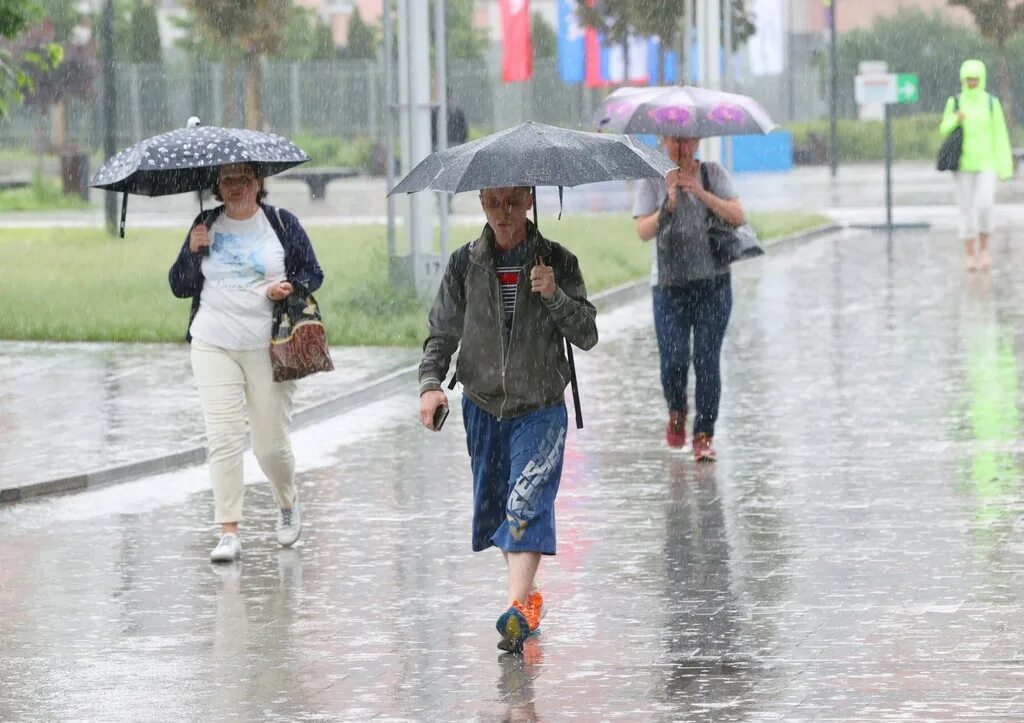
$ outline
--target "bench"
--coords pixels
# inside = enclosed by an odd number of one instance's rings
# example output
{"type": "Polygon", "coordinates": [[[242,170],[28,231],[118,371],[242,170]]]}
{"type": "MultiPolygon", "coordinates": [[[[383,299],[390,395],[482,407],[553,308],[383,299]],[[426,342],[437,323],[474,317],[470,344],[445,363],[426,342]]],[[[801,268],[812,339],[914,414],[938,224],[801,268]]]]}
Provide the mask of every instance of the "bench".
{"type": "Polygon", "coordinates": [[[327,184],[334,180],[353,177],[359,174],[358,169],[346,167],[322,167],[297,170],[290,170],[275,177],[284,180],[290,179],[304,181],[309,186],[312,200],[324,200],[326,196],[326,190],[327,184]]]}
{"type": "Polygon", "coordinates": [[[31,186],[30,181],[21,179],[0,179],[0,192],[10,190],[31,186]]]}

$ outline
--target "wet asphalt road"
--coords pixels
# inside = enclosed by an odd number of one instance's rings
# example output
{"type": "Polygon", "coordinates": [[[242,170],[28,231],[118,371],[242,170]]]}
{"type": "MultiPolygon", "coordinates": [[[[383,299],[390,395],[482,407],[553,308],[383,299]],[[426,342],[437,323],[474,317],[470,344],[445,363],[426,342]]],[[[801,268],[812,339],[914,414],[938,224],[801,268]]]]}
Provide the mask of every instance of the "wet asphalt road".
{"type": "Polygon", "coordinates": [[[269,488],[258,480],[248,491],[243,563],[215,569],[205,559],[215,539],[204,467],[107,488],[0,508],[0,720],[370,720],[742,720],[1021,719],[1024,715],[1024,504],[1021,492],[1020,390],[1024,296],[1013,239],[997,235],[991,275],[967,275],[952,235],[848,233],[772,251],[769,257],[735,267],[733,320],[726,340],[722,413],[716,436],[721,462],[702,467],[663,445],[664,417],[648,298],[604,315],[597,349],[577,356],[587,427],[570,433],[558,511],[559,554],[540,569],[549,614],[521,657],[499,655],[493,624],[505,598],[499,554],[469,552],[470,476],[457,404],[442,434],[417,428],[414,390],[295,433],[306,530],[293,551],[276,547],[269,488]]]}

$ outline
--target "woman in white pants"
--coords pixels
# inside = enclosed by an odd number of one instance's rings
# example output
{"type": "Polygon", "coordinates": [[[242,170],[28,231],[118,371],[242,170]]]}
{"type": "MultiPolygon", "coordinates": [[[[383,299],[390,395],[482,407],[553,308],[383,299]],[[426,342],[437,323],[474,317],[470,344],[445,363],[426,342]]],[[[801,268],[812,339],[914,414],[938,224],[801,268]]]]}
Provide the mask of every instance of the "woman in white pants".
{"type": "Polygon", "coordinates": [[[244,495],[243,462],[247,416],[254,455],[269,480],[278,508],[277,536],[280,544],[289,547],[299,539],[301,524],[289,431],[295,382],[274,382],[269,352],[273,304],[295,292],[308,293],[318,289],[324,276],[305,232],[295,215],[262,203],[266,194],[257,164],[245,163],[220,167],[213,195],[224,204],[197,217],[168,276],[173,293],[180,298],[193,297],[187,337],[191,342],[192,365],[206,425],[209,452],[208,457],[215,507],[215,522],[221,526],[221,538],[211,554],[211,562],[230,562],[241,558],[239,534],[244,495]]]}
{"type": "Polygon", "coordinates": [[[996,179],[1009,179],[1013,173],[1013,158],[1005,119],[999,99],[986,92],[986,67],[982,61],[971,59],[962,64],[960,72],[962,87],[960,95],[949,98],[940,127],[943,136],[947,136],[960,126],[963,131],[963,144],[955,179],[957,201],[960,209],[959,234],[965,245],[967,270],[990,269],[989,239],[993,229],[993,213],[996,179]]]}

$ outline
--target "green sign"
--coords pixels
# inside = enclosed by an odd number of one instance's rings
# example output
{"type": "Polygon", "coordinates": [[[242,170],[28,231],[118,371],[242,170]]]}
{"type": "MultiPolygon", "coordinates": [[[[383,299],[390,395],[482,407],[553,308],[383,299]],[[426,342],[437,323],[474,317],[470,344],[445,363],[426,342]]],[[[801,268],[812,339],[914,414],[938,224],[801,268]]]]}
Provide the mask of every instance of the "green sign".
{"type": "Polygon", "coordinates": [[[906,104],[917,103],[920,99],[918,75],[914,74],[897,74],[897,102],[901,104],[906,104]]]}

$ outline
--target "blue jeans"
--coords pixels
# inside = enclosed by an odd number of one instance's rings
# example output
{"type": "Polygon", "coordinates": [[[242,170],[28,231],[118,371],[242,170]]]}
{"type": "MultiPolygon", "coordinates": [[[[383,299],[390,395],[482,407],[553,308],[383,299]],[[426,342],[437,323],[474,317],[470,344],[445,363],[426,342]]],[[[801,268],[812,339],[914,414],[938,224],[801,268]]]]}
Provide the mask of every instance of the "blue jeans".
{"type": "Polygon", "coordinates": [[[499,420],[484,411],[464,396],[462,406],[473,477],[474,504],[472,530],[472,550],[479,551],[493,545],[506,552],[537,552],[555,555],[555,500],[560,480],[567,429],[567,411],[563,402],[515,418],[499,420]]]}
{"type": "Polygon", "coordinates": [[[652,288],[655,328],[660,354],[661,379],[664,393],[670,411],[687,412],[687,378],[691,355],[690,337],[693,336],[693,362],[695,374],[695,413],[693,433],[713,436],[721,393],[720,354],[732,306],[731,278],[729,274],[693,281],[680,286],[652,288]]]}

